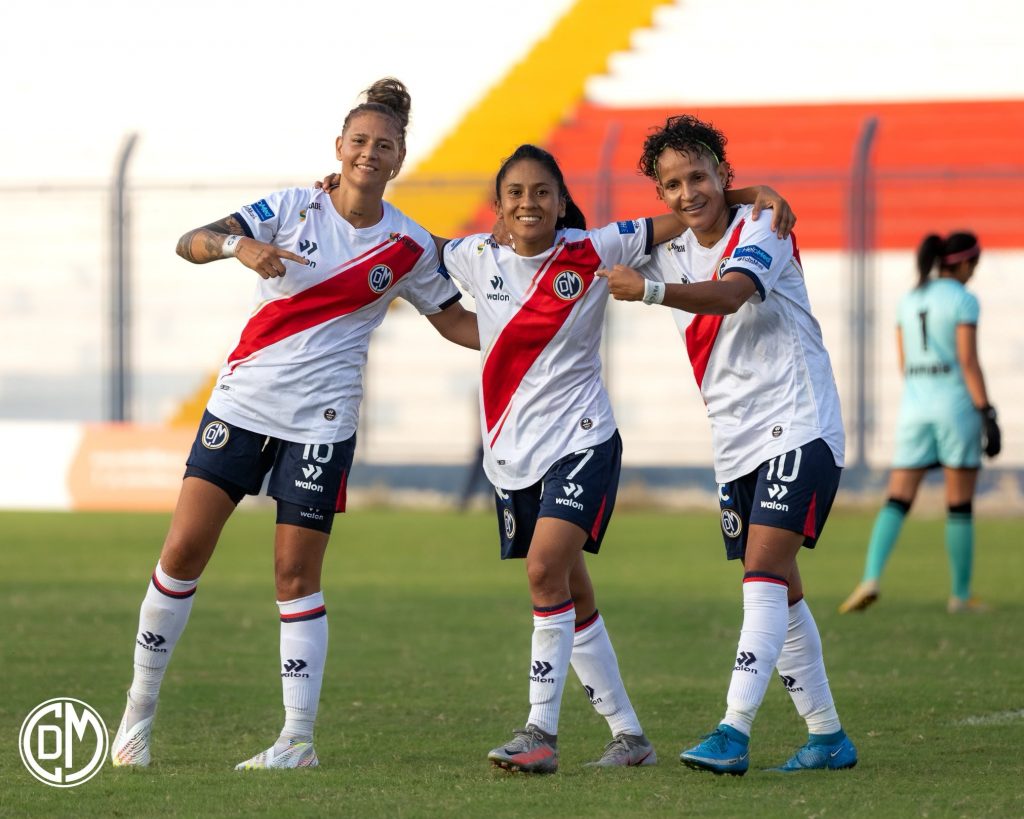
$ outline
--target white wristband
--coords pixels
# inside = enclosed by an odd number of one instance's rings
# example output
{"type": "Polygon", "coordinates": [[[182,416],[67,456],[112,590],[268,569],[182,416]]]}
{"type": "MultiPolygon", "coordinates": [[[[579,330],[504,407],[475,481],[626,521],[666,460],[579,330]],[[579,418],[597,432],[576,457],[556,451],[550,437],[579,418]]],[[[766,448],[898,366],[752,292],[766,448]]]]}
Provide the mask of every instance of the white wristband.
{"type": "Polygon", "coordinates": [[[243,237],[239,235],[228,235],[222,243],[222,258],[237,257],[239,243],[243,237]]]}
{"type": "Polygon", "coordinates": [[[644,288],[643,302],[648,305],[659,304],[663,304],[666,288],[665,283],[646,280],[645,279],[644,288]]]}

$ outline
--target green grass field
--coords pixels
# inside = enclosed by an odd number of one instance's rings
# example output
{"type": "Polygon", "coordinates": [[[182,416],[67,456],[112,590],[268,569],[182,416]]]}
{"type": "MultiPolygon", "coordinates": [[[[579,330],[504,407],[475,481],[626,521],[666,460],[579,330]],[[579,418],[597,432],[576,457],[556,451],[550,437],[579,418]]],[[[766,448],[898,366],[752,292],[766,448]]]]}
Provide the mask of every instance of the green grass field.
{"type": "Polygon", "coordinates": [[[167,526],[166,515],[0,514],[0,814],[101,816],[606,817],[643,816],[1020,816],[1024,811],[1024,520],[979,521],[975,592],[995,607],[991,614],[953,617],[944,612],[948,586],[941,520],[910,519],[885,579],[882,601],[867,614],[839,616],[835,608],[859,577],[871,514],[835,513],[819,550],[802,555],[802,573],[822,635],[833,689],[843,722],[861,752],[856,770],[780,776],[759,769],[783,761],[806,735],[782,687],[773,682],[754,729],[751,772],[744,778],[720,778],[687,770],[676,755],[720,719],[741,617],[739,565],[724,562],[716,515],[617,513],[602,553],[590,565],[631,697],[661,759],[657,768],[603,771],[582,768],[608,741],[605,722],[592,711],[574,677],[567,686],[560,731],[561,770],[551,778],[514,775],[489,768],[484,755],[526,719],[531,612],[522,564],[497,560],[496,525],[490,515],[357,510],[337,521],[324,575],[331,643],[318,725],[319,770],[235,773],[232,765],[271,744],[281,724],[277,618],[272,581],[271,514],[243,511],[233,519],[199,588],[191,620],[165,680],[153,742],[154,762],[148,770],[104,770],[81,787],[57,790],[32,779],[19,760],[16,737],[23,718],[40,702],[59,695],[78,698],[97,708],[115,732],[128,686],[138,608],[167,526]]]}

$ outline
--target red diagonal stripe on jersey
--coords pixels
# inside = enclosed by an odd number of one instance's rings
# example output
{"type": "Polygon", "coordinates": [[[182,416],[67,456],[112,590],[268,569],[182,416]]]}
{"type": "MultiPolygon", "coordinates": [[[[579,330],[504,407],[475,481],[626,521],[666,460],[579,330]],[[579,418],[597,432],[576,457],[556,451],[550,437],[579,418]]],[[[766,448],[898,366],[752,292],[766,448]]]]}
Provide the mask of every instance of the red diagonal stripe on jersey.
{"type": "MultiPolygon", "coordinates": [[[[504,329],[494,344],[483,366],[482,389],[485,417],[488,431],[492,431],[505,414],[514,394],[528,371],[565,322],[573,309],[589,288],[601,261],[590,240],[581,242],[557,248],[541,268],[542,274],[537,282],[533,293],[504,329]],[[575,271],[583,281],[582,293],[577,299],[569,301],[560,298],[555,294],[553,284],[558,275],[567,270],[575,271]]],[[[498,437],[496,430],[491,443],[498,437]]]]}
{"type": "MultiPolygon", "coordinates": [[[[721,315],[695,315],[685,331],[686,346],[698,387],[701,386],[713,346],[725,316],[721,315]]],[[[718,279],[718,270],[722,261],[730,256],[738,243],[745,220],[741,219],[731,235],[726,248],[716,265],[712,280],[718,279]]]]}
{"type": "Polygon", "coordinates": [[[398,236],[373,248],[327,279],[290,297],[272,301],[256,313],[245,326],[237,346],[228,357],[232,370],[248,358],[263,349],[288,337],[328,321],[356,311],[372,303],[382,295],[371,288],[368,281],[368,273],[373,267],[383,264],[392,270],[392,280],[388,290],[412,269],[423,253],[423,248],[407,237],[398,236]]]}

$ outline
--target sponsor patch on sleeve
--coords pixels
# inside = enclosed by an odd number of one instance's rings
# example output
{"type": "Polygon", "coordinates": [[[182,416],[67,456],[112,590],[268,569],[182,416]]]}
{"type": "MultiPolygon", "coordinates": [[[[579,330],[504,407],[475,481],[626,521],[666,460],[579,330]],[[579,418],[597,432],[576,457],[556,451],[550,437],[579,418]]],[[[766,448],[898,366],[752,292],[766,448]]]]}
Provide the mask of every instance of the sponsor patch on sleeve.
{"type": "Polygon", "coordinates": [[[639,222],[635,220],[629,220],[625,221],[620,221],[616,223],[620,234],[635,234],[639,227],[639,222]]]}
{"type": "Polygon", "coordinates": [[[262,223],[275,216],[273,211],[265,199],[261,199],[250,206],[246,206],[245,209],[250,215],[255,215],[262,223]]]}
{"type": "Polygon", "coordinates": [[[732,254],[732,259],[748,259],[755,264],[766,270],[770,269],[772,262],[772,257],[761,248],[755,245],[751,245],[738,248],[732,254]]]}

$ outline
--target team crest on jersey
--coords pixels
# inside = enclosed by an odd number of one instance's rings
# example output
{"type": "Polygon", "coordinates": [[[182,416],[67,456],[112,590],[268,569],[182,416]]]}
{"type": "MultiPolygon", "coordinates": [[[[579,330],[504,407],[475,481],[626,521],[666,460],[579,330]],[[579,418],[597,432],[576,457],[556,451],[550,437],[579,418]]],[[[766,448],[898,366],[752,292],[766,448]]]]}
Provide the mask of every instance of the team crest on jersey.
{"type": "Polygon", "coordinates": [[[722,277],[726,268],[731,258],[732,257],[728,257],[721,260],[717,270],[717,274],[718,278],[722,277]]]}
{"type": "Polygon", "coordinates": [[[382,293],[387,290],[393,280],[393,274],[391,269],[386,265],[375,265],[369,272],[368,277],[368,282],[371,289],[377,293],[382,293]]]}
{"type": "Polygon", "coordinates": [[[582,294],[584,287],[582,277],[574,271],[567,270],[558,274],[555,278],[553,284],[553,289],[556,296],[565,301],[572,301],[577,299],[582,294]]]}
{"type": "Polygon", "coordinates": [[[742,532],[742,521],[739,515],[733,509],[723,509],[721,515],[721,526],[725,536],[734,539],[739,537],[742,532]]]}
{"type": "Polygon", "coordinates": [[[229,428],[222,421],[212,421],[205,426],[201,435],[201,441],[203,446],[208,449],[215,450],[222,448],[227,444],[230,436],[229,428]]]}

